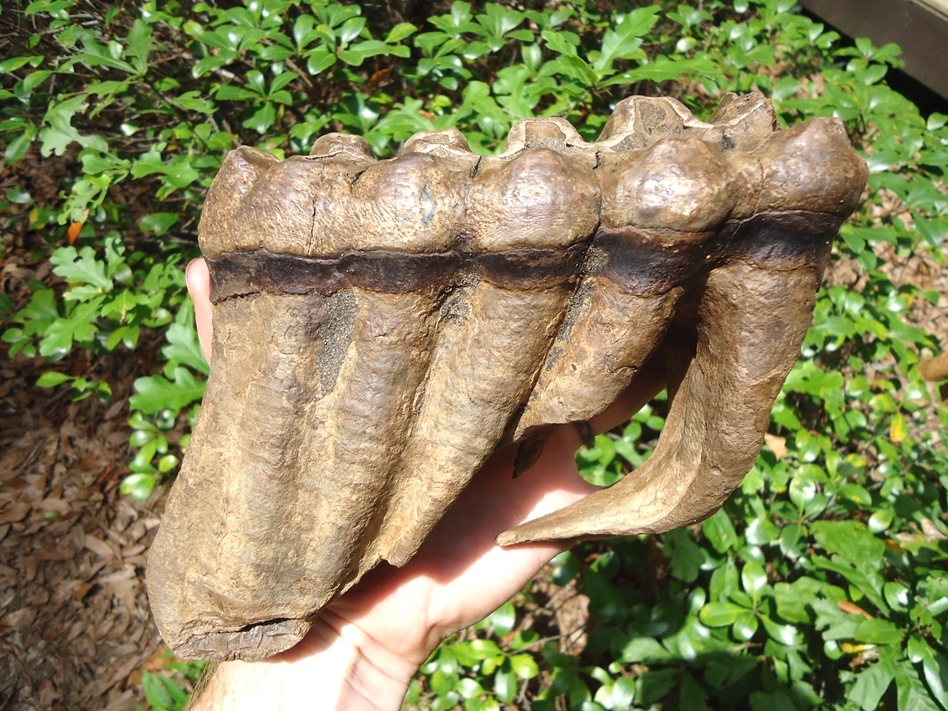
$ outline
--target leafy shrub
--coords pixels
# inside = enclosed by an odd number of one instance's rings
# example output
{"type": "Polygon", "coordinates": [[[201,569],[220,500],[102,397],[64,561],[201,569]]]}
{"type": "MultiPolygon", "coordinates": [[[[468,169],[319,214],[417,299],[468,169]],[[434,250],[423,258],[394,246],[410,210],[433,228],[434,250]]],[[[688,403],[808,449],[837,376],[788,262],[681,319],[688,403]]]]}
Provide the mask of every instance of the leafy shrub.
{"type": "MultiPolygon", "coordinates": [[[[200,661],[192,661],[184,662],[176,660],[171,653],[167,652],[163,671],[167,673],[154,673],[146,670],[142,672],[142,693],[150,711],[183,711],[186,707],[189,697],[189,688],[194,688],[208,663],[200,661]]],[[[136,711],[141,711],[141,707],[136,705],[136,711]]]]}
{"type": "MultiPolygon", "coordinates": [[[[948,606],[946,499],[948,414],[917,377],[919,355],[938,346],[912,319],[943,297],[893,276],[893,268],[919,262],[944,268],[948,116],[925,116],[885,83],[887,72],[900,64],[898,47],[845,42],[787,0],[711,0],[630,8],[610,3],[437,4],[417,17],[386,3],[341,4],[322,0],[249,0],[244,4],[127,3],[79,12],[77,0],[36,0],[22,9],[0,10],[3,26],[19,24],[14,51],[0,63],[0,132],[7,164],[55,156],[78,167],[56,204],[38,204],[23,185],[0,197],[52,266],[53,281],[33,284],[25,303],[0,300],[9,355],[42,356],[51,364],[40,385],[70,387],[75,397],[110,397],[109,381],[75,377],[60,365],[79,349],[100,353],[142,349],[144,332],[158,334],[163,370],[136,380],[129,421],[135,456],[123,489],[145,498],[159,475],[176,469],[181,444],[169,435],[193,420],[207,370],[197,345],[180,267],[194,255],[199,204],[226,150],[242,142],[282,155],[305,152],[319,134],[333,129],[361,133],[382,157],[415,131],[459,127],[477,152],[495,151],[516,119],[533,115],[565,116],[591,141],[618,99],[633,92],[674,95],[701,117],[728,91],[760,90],[773,99],[783,124],[831,114],[840,117],[872,169],[865,207],[845,226],[801,356],[775,408],[767,444],[739,490],[718,514],[690,530],[581,546],[557,559],[549,574],[470,633],[442,644],[416,678],[408,703],[425,708],[489,709],[529,703],[534,708],[855,708],[948,709],[948,654],[943,636],[948,606]],[[557,588],[576,590],[589,599],[585,647],[574,655],[533,625],[557,588]]],[[[594,482],[608,484],[645,457],[664,420],[661,401],[577,456],[594,482]]],[[[171,688],[152,678],[152,692],[171,688]]]]}

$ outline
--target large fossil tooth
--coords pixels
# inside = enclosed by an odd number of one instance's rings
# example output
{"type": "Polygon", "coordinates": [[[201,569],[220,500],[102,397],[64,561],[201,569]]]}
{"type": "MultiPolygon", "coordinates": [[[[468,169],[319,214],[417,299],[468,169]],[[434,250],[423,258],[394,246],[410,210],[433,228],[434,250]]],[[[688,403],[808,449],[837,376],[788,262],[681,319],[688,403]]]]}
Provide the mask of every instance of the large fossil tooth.
{"type": "Polygon", "coordinates": [[[155,618],[166,641],[180,657],[261,659],[301,640],[319,611],[382,560],[399,566],[409,560],[487,457],[503,443],[521,443],[516,465],[524,477],[543,474],[526,470],[551,424],[587,420],[606,409],[649,361],[664,359],[672,405],[654,457],[617,484],[556,513],[499,535],[500,543],[660,531],[698,520],[717,508],[749,469],[760,445],[774,399],[799,350],[831,239],[860,196],[867,172],[837,121],[817,120],[780,133],[767,100],[752,95],[725,99],[709,123],[698,121],[676,100],[635,97],[618,104],[598,141],[587,144],[565,120],[535,119],[516,124],[501,155],[477,157],[457,131],[418,133],[394,160],[376,161],[361,138],[333,134],[319,138],[309,156],[281,160],[247,147],[230,153],[209,193],[201,222],[201,245],[211,269],[214,322],[213,364],[202,411],[150,554],[147,583],[155,618]]]}

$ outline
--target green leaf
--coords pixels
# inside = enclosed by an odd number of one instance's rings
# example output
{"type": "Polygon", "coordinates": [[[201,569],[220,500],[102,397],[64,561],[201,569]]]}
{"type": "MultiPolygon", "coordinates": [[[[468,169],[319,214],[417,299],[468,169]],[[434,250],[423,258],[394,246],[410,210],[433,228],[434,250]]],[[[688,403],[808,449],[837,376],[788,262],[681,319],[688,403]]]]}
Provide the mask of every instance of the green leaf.
{"type": "Polygon", "coordinates": [[[658,8],[653,6],[637,9],[630,13],[616,16],[611,29],[607,29],[603,36],[602,46],[598,57],[593,63],[593,67],[599,71],[606,71],[611,69],[614,62],[618,59],[645,58],[644,52],[640,51],[643,36],[649,32],[658,19],[658,8]]]}
{"type": "MultiPolygon", "coordinates": [[[[476,639],[466,644],[471,653],[469,665],[473,665],[481,661],[502,659],[505,655],[503,651],[497,643],[492,640],[482,639],[476,639]]],[[[454,649],[460,649],[462,645],[457,645],[454,649]]]]}
{"type": "Polygon", "coordinates": [[[135,392],[129,399],[129,406],[150,415],[166,408],[178,411],[200,400],[204,392],[206,382],[198,380],[191,371],[180,366],[173,369],[171,380],[160,375],[138,378],[134,383],[135,392]]]}
{"type": "Polygon", "coordinates": [[[344,62],[353,66],[360,66],[366,58],[378,55],[387,54],[393,52],[393,48],[383,42],[376,40],[367,40],[355,44],[346,49],[339,52],[338,57],[344,62]]]}
{"type": "Polygon", "coordinates": [[[173,454],[168,453],[164,455],[159,461],[157,466],[159,473],[168,473],[177,467],[179,463],[179,459],[173,454]]]}
{"type": "Polygon", "coordinates": [[[157,236],[164,234],[173,226],[178,222],[179,215],[176,213],[157,212],[159,213],[151,213],[142,217],[139,221],[138,225],[140,230],[145,233],[153,233],[157,236]]]}
{"type": "Polygon", "coordinates": [[[4,159],[8,164],[13,165],[19,162],[23,157],[38,134],[38,130],[34,125],[29,125],[23,129],[23,131],[10,140],[4,152],[4,159]]]}
{"type": "Polygon", "coordinates": [[[755,561],[748,561],[742,570],[741,575],[742,585],[745,591],[756,599],[761,591],[768,585],[768,579],[767,574],[763,566],[759,563],[755,561]]]}
{"type": "Polygon", "coordinates": [[[75,64],[83,64],[95,71],[102,67],[133,75],[136,73],[134,67],[129,63],[111,56],[106,46],[93,42],[85,44],[86,51],[74,55],[61,66],[71,68],[75,64]]]}
{"type": "Polygon", "coordinates": [[[841,495],[845,498],[867,508],[872,505],[872,497],[868,490],[864,487],[856,483],[846,482],[839,490],[841,495]]]}
{"type": "Polygon", "coordinates": [[[849,699],[860,706],[863,711],[875,711],[879,706],[881,700],[894,678],[890,670],[883,664],[874,664],[857,675],[856,681],[848,695],[849,699]]]}
{"type": "Polygon", "coordinates": [[[194,111],[208,115],[214,113],[216,106],[214,102],[207,98],[200,92],[196,90],[192,90],[181,94],[171,99],[173,103],[187,110],[194,111]]]}
{"type": "Polygon", "coordinates": [[[751,711],[796,711],[797,707],[793,702],[792,697],[782,690],[768,693],[760,691],[755,691],[750,694],[750,707],[751,711]]]}
{"type": "Polygon", "coordinates": [[[575,56],[563,55],[546,65],[547,68],[552,68],[556,73],[564,75],[576,80],[584,87],[590,87],[595,85],[598,80],[598,76],[593,68],[584,60],[575,56]]]}
{"type": "Polygon", "coordinates": [[[885,510],[878,510],[871,515],[868,522],[868,527],[871,532],[878,533],[885,531],[892,525],[894,519],[894,515],[891,511],[885,510]]]}
{"type": "Polygon", "coordinates": [[[948,657],[932,650],[932,654],[923,657],[922,662],[924,677],[933,697],[943,709],[948,709],[948,657]]]}
{"type": "Polygon", "coordinates": [[[142,678],[143,691],[147,700],[152,707],[158,709],[168,709],[172,703],[172,699],[165,687],[161,682],[161,677],[148,671],[143,671],[142,678]]]}
{"type": "Polygon", "coordinates": [[[74,6],[77,0],[34,0],[23,10],[24,16],[28,16],[42,12],[51,15],[56,15],[64,10],[74,6]]]}
{"type": "Polygon", "coordinates": [[[703,551],[694,541],[687,530],[682,528],[671,531],[665,534],[663,541],[664,554],[670,559],[672,573],[677,579],[690,583],[697,579],[701,566],[705,559],[703,551]]]}
{"type": "MultiPolygon", "coordinates": [[[[153,474],[145,473],[136,473],[125,477],[120,484],[120,492],[124,495],[130,495],[135,501],[142,501],[148,498],[155,486],[155,478],[153,474]]],[[[149,691],[145,692],[147,699],[149,691]]],[[[160,693],[153,690],[152,693],[160,693]]],[[[149,673],[144,671],[143,675],[149,673]]]]}
{"type": "Polygon", "coordinates": [[[98,330],[96,315],[101,305],[105,300],[105,296],[99,295],[86,302],[79,303],[68,317],[55,319],[48,327],[44,336],[41,341],[39,350],[42,355],[56,360],[71,351],[74,341],[83,344],[90,344],[98,330]]]}
{"type": "Polygon", "coordinates": [[[703,607],[698,615],[702,623],[710,627],[721,627],[733,625],[748,610],[731,602],[710,602],[703,607]]]}
{"type": "Polygon", "coordinates": [[[857,521],[816,521],[811,526],[811,532],[816,540],[827,552],[838,555],[845,560],[851,561],[861,569],[875,569],[880,567],[885,550],[885,543],[870,532],[865,525],[857,521]]]}
{"type": "Polygon", "coordinates": [[[337,60],[336,54],[324,47],[319,47],[308,55],[307,64],[307,71],[312,75],[318,75],[335,64],[337,60]]]}
{"type": "Polygon", "coordinates": [[[516,623],[516,608],[509,600],[489,616],[487,620],[493,628],[496,635],[502,637],[508,635],[513,629],[516,623]]]}
{"type": "Polygon", "coordinates": [[[78,95],[57,103],[51,103],[47,109],[43,120],[44,126],[38,134],[41,141],[41,155],[48,156],[53,153],[58,156],[63,155],[68,147],[74,142],[84,147],[94,148],[107,153],[108,145],[101,136],[80,134],[72,124],[73,117],[78,113],[83,113],[88,106],[83,95],[78,95]]]}
{"type": "MultiPolygon", "coordinates": [[[[129,289],[123,289],[114,294],[103,306],[100,312],[101,317],[113,318],[121,323],[125,322],[128,316],[137,306],[148,303],[149,299],[148,294],[137,293],[129,289]]],[[[130,336],[134,335],[126,330],[118,334],[118,329],[112,333],[116,338],[109,337],[109,351],[130,336]]]]}
{"type": "Polygon", "coordinates": [[[205,375],[209,374],[209,366],[206,361],[201,350],[197,332],[193,326],[175,322],[169,325],[165,333],[168,345],[162,348],[161,353],[173,367],[180,365],[184,365],[205,375]]]}
{"type": "Polygon", "coordinates": [[[35,66],[44,59],[42,55],[24,55],[11,57],[0,62],[0,74],[9,74],[29,64],[35,66]]]}
{"type": "Polygon", "coordinates": [[[723,507],[702,523],[702,532],[717,552],[723,553],[738,546],[740,539],[726,510],[723,507]]]}
{"type": "Polygon", "coordinates": [[[46,371],[37,380],[36,385],[40,387],[55,387],[65,382],[72,381],[73,377],[63,373],[54,371],[46,371]]]}
{"type": "Polygon", "coordinates": [[[90,247],[85,247],[79,252],[73,247],[69,246],[57,249],[49,258],[50,263],[55,264],[53,271],[72,285],[89,285],[97,292],[106,292],[112,289],[113,283],[108,273],[108,266],[105,262],[97,258],[95,251],[90,247]]]}
{"type": "Polygon", "coordinates": [[[944,708],[948,708],[948,658],[933,649],[923,638],[916,636],[911,636],[908,642],[907,649],[909,660],[915,665],[921,664],[924,678],[933,698],[944,708]]]}
{"type": "Polygon", "coordinates": [[[263,134],[272,126],[276,119],[276,109],[273,103],[264,103],[261,107],[242,123],[244,127],[249,128],[263,134]]]}
{"type": "Polygon", "coordinates": [[[10,345],[8,353],[9,358],[13,358],[22,350],[26,356],[31,358],[35,356],[35,349],[33,345],[33,339],[27,336],[22,329],[13,327],[4,330],[0,339],[10,345]]]}
{"type": "Polygon", "coordinates": [[[516,696],[518,690],[518,686],[515,674],[511,671],[500,671],[495,674],[494,679],[494,695],[501,701],[505,703],[511,703],[516,696]]]}
{"type": "Polygon", "coordinates": [[[780,528],[773,523],[769,518],[754,518],[747,527],[745,531],[745,537],[748,542],[754,545],[769,545],[778,542],[780,537],[780,528]]]}
{"type": "Polygon", "coordinates": [[[865,619],[858,624],[854,633],[854,639],[858,641],[876,644],[900,644],[906,632],[891,622],[881,619],[865,619]]]}
{"type": "Polygon", "coordinates": [[[337,31],[337,36],[341,44],[348,44],[362,32],[366,24],[366,19],[363,17],[352,17],[345,21],[337,31]]]}
{"type": "Polygon", "coordinates": [[[750,610],[746,610],[732,625],[732,633],[737,640],[744,641],[750,641],[754,636],[758,628],[758,619],[750,610]]]}
{"type": "Polygon", "coordinates": [[[688,75],[708,75],[714,73],[714,64],[704,58],[683,59],[679,58],[673,59],[660,55],[647,64],[643,64],[636,68],[622,73],[600,83],[601,87],[630,84],[643,81],[661,82],[679,79],[688,75]]]}
{"type": "Polygon", "coordinates": [[[803,640],[803,636],[797,627],[776,622],[765,615],[761,617],[761,621],[769,637],[782,645],[789,646],[796,646],[801,644],[803,640]]]}
{"type": "Polygon", "coordinates": [[[561,55],[574,57],[578,56],[577,46],[579,45],[579,37],[573,33],[560,31],[546,30],[540,34],[546,42],[547,46],[553,51],[561,55]]]}
{"type": "Polygon", "coordinates": [[[696,680],[688,673],[684,673],[681,678],[679,692],[679,705],[678,707],[680,711],[709,711],[710,708],[707,703],[707,695],[696,680]]]}
{"type": "Polygon", "coordinates": [[[829,586],[811,577],[802,577],[792,583],[778,582],[774,584],[774,598],[777,608],[777,613],[782,619],[792,623],[810,623],[813,618],[813,614],[810,610],[812,605],[819,599],[824,586],[829,586]]]}
{"type": "Polygon", "coordinates": [[[285,71],[274,77],[271,83],[268,94],[272,97],[282,89],[298,78],[298,76],[295,72],[285,71]]]}
{"type": "Polygon", "coordinates": [[[163,175],[166,183],[173,188],[184,188],[189,186],[199,178],[199,174],[192,164],[190,157],[183,155],[174,156],[166,162],[162,158],[160,153],[156,150],[144,154],[131,165],[131,173],[134,177],[139,178],[154,174],[163,175]]]}
{"type": "Polygon", "coordinates": [[[643,704],[657,703],[666,697],[678,685],[678,669],[664,669],[655,671],[649,671],[639,676],[639,692],[636,696],[638,701],[643,704]]]}
{"type": "Polygon", "coordinates": [[[781,553],[791,559],[798,559],[803,553],[803,548],[806,543],[804,527],[799,524],[789,524],[782,527],[780,539],[780,545],[781,553]]]}
{"type": "Polygon", "coordinates": [[[82,164],[84,171],[87,175],[94,175],[104,173],[123,173],[130,163],[128,161],[117,158],[114,154],[108,153],[102,153],[98,151],[90,149],[84,149],[80,155],[82,164]]]}
{"type": "MultiPolygon", "coordinates": [[[[898,691],[898,703],[899,711],[942,711],[939,703],[935,700],[923,681],[916,672],[916,668],[906,662],[897,664],[895,677],[898,691]]],[[[946,698],[942,697],[939,701],[944,702],[946,698]]]]}
{"type": "Polygon", "coordinates": [[[510,657],[511,668],[518,679],[523,680],[534,679],[539,675],[540,671],[536,661],[533,656],[526,654],[517,654],[510,657]]]}
{"type": "Polygon", "coordinates": [[[32,295],[28,304],[16,314],[16,319],[24,324],[24,330],[29,336],[43,333],[50,323],[58,317],[59,313],[56,302],[56,294],[53,289],[41,288],[32,295]]]}
{"type": "Polygon", "coordinates": [[[409,22],[402,22],[397,24],[390,30],[385,39],[385,43],[392,44],[400,42],[415,33],[418,29],[415,25],[409,22]]]}
{"type": "Polygon", "coordinates": [[[144,75],[148,68],[148,59],[152,46],[153,36],[151,27],[141,19],[136,19],[126,38],[127,48],[126,53],[131,57],[135,72],[139,75],[144,75]]]}
{"type": "Polygon", "coordinates": [[[627,663],[640,663],[648,665],[670,662],[675,658],[660,642],[650,637],[633,637],[622,647],[621,660],[627,663]]]}
{"type": "Polygon", "coordinates": [[[820,556],[812,556],[811,561],[817,567],[838,573],[848,582],[864,595],[881,611],[887,610],[887,606],[880,592],[882,581],[878,574],[868,574],[840,561],[837,556],[829,560],[820,556]]]}
{"type": "Polygon", "coordinates": [[[883,591],[885,599],[890,608],[894,610],[905,610],[911,605],[912,594],[910,589],[900,582],[892,581],[887,581],[883,587],[883,591]]]}

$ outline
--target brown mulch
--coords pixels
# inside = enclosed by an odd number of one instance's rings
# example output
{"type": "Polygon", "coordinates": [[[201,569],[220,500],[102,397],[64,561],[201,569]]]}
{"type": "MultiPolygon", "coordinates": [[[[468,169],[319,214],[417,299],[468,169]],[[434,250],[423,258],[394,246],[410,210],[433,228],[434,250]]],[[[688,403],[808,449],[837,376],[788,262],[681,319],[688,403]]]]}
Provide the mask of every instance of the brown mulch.
{"type": "Polygon", "coordinates": [[[91,398],[74,404],[68,401],[68,390],[51,393],[29,385],[37,374],[28,362],[8,363],[0,372],[0,553],[0,709],[132,709],[136,702],[141,667],[160,650],[143,587],[144,557],[159,520],[150,505],[135,505],[117,492],[120,479],[127,471],[127,413],[122,397],[109,406],[91,398]]]}

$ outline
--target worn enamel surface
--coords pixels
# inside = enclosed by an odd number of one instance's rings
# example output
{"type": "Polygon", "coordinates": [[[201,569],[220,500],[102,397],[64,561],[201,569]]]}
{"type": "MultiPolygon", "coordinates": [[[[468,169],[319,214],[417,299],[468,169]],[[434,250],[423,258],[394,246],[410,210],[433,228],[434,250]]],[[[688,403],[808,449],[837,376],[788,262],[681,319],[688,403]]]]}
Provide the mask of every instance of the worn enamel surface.
{"type": "Polygon", "coordinates": [[[597,142],[587,144],[566,121],[551,118],[516,123],[503,154],[475,156],[457,131],[417,134],[392,160],[376,161],[361,138],[333,134],[318,139],[310,156],[281,160],[245,147],[230,153],[207,197],[200,230],[216,302],[212,368],[202,410],[150,556],[147,583],[156,620],[168,644],[182,657],[260,659],[294,645],[321,609],[381,561],[404,565],[493,450],[506,443],[539,444],[548,424],[583,421],[605,410],[650,358],[663,358],[669,376],[670,412],[654,456],[616,485],[553,514],[498,535],[499,544],[658,532],[698,521],[718,508],[750,468],[759,449],[774,401],[799,352],[831,241],[861,195],[867,172],[838,121],[821,118],[778,132],[770,104],[759,95],[727,98],[708,124],[698,121],[675,100],[634,97],[619,103],[597,142]]]}

